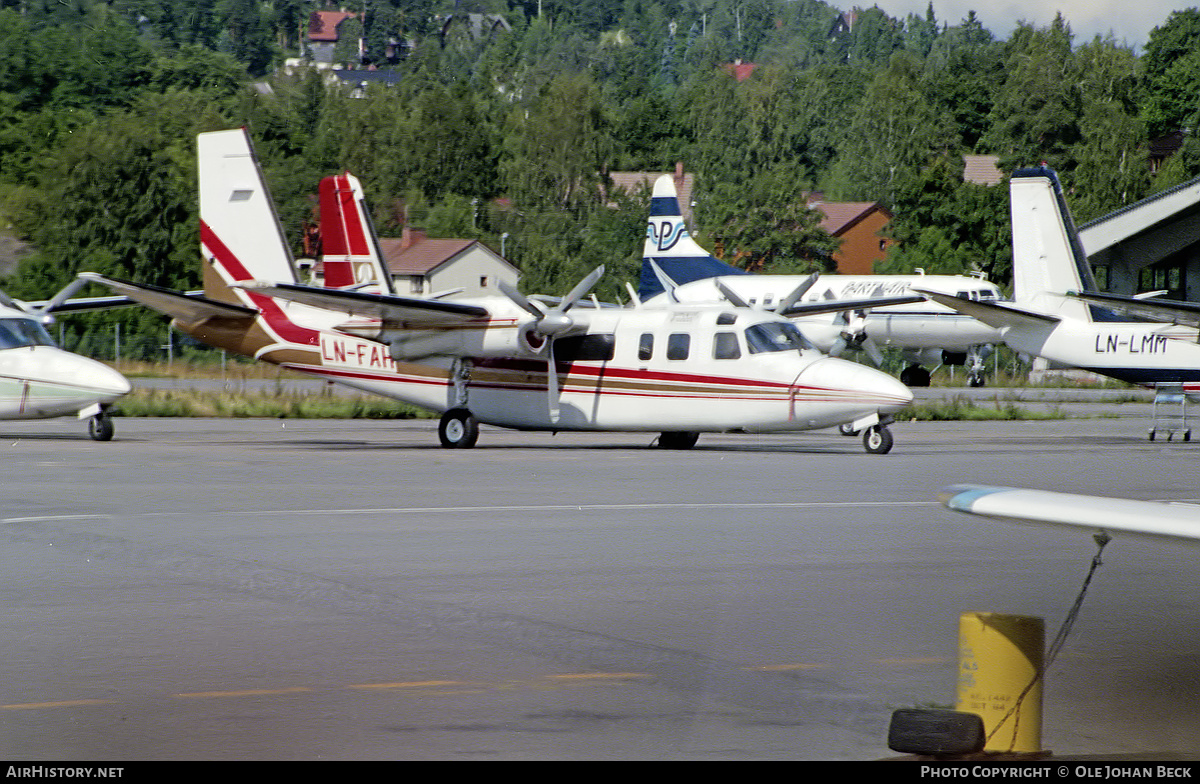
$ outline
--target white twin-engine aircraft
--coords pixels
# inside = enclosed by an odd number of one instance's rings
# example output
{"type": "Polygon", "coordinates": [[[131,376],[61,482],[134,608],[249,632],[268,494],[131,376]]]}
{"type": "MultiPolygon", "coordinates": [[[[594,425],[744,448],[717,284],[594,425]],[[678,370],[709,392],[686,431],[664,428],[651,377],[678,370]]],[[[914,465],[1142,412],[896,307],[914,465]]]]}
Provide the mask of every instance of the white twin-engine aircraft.
{"type": "Polygon", "coordinates": [[[901,372],[900,381],[911,386],[929,386],[930,374],[924,366],[944,364],[968,365],[968,385],[984,385],[983,361],[993,344],[1001,341],[997,329],[913,293],[916,288],[937,290],[974,300],[999,300],[1001,294],[995,285],[974,277],[929,275],[809,276],[748,274],[715,258],[692,239],[682,218],[672,177],[665,175],[655,182],[638,292],[644,301],[657,302],[659,297],[689,303],[728,301],[747,307],[759,307],[792,317],[805,335],[818,349],[837,357],[848,349],[863,349],[878,367],[883,360],[878,345],[898,346],[910,365],[901,372]],[[840,311],[831,308],[812,316],[802,308],[814,303],[844,303],[840,311]],[[796,288],[808,283],[797,297],[796,288]]]}
{"type": "Polygon", "coordinates": [[[89,421],[89,436],[98,441],[112,440],[114,428],[107,410],[113,402],[130,391],[130,384],[120,373],[99,362],[64,350],[58,347],[42,325],[53,320],[50,313],[89,309],[95,303],[113,304],[114,298],[68,301],[68,297],[78,287],[76,282],[47,302],[19,302],[0,293],[0,420],[50,418],[73,415],[89,421]]]}
{"type": "Polygon", "coordinates": [[[723,304],[700,307],[671,304],[605,308],[583,300],[603,271],[598,268],[555,306],[540,305],[505,285],[501,297],[396,297],[380,260],[355,178],[346,175],[322,186],[322,227],[327,288],[298,284],[287,244],[244,129],[201,134],[198,139],[201,233],[205,297],[201,298],[86,273],[82,275],[174,317],[177,328],[209,344],[443,413],[438,434],[444,447],[473,447],[481,423],[526,430],[658,431],[660,447],[687,449],[701,432],[810,430],[852,423],[863,431],[866,451],[882,453],[890,450],[889,415],[912,402],[910,389],[872,368],[820,355],[788,319],[773,313],[723,304]]]}
{"type": "Polygon", "coordinates": [[[1012,302],[974,301],[930,290],[921,291],[932,299],[999,329],[1005,343],[1015,350],[1059,363],[1157,389],[1158,394],[1200,396],[1200,351],[1196,326],[1200,321],[1200,308],[1195,304],[1123,296],[1099,294],[1055,172],[1043,167],[1015,171],[1010,181],[1013,249],[1014,298],[1012,302]],[[1114,308],[1140,316],[1173,323],[1154,323],[1119,317],[1114,308]]]}

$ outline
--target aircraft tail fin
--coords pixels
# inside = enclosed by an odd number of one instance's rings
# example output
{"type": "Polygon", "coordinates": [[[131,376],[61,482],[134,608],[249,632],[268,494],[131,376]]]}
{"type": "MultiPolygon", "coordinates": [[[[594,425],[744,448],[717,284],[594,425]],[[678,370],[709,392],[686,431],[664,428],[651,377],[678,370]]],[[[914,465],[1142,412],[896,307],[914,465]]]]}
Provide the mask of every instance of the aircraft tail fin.
{"type": "Polygon", "coordinates": [[[655,263],[671,280],[680,285],[697,280],[720,276],[746,273],[721,261],[697,244],[691,237],[682,216],[672,175],[661,175],[654,185],[645,241],[638,293],[643,301],[663,292],[664,288],[651,263],[655,263]]]}
{"type": "Polygon", "coordinates": [[[391,278],[384,266],[383,257],[358,178],[347,172],[322,179],[319,191],[322,257],[325,288],[348,288],[375,293],[392,294],[391,278]]]}
{"type": "Polygon", "coordinates": [[[245,304],[230,285],[254,280],[290,283],[297,282],[294,262],[247,132],[244,128],[198,134],[197,145],[202,257],[204,261],[204,294],[211,299],[234,304],[245,304]]]}
{"type": "Polygon", "coordinates": [[[1098,290],[1072,217],[1065,203],[1061,186],[1055,173],[1046,167],[1016,170],[1010,181],[1013,258],[1014,300],[1018,303],[1044,293],[1055,294],[1098,290]]]}

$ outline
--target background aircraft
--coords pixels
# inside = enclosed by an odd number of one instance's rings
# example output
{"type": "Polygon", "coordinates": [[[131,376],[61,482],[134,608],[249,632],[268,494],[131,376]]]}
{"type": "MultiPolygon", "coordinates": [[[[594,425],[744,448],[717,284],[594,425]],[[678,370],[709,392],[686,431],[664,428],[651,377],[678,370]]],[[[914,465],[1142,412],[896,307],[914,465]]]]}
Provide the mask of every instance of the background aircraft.
{"type": "Polygon", "coordinates": [[[849,349],[863,349],[877,366],[883,361],[878,345],[897,346],[910,364],[899,377],[908,386],[929,386],[929,372],[924,365],[968,364],[968,384],[982,387],[985,347],[1001,340],[996,329],[914,294],[913,287],[943,291],[974,300],[999,300],[998,287],[978,278],[958,276],[894,275],[842,276],[752,275],[724,263],[700,247],[690,236],[682,217],[672,177],[664,175],[655,182],[645,243],[639,293],[643,300],[672,295],[680,302],[715,302],[725,298],[792,316],[805,335],[818,349],[836,356],[849,349]],[[815,303],[844,303],[840,311],[809,314],[802,307],[815,303]],[[793,299],[798,286],[809,285],[793,299]]]}
{"type": "MultiPolygon", "coordinates": [[[[499,297],[417,299],[392,295],[377,259],[369,241],[356,248],[347,240],[344,268],[333,267],[334,279],[349,286],[328,288],[301,285],[245,130],[200,134],[198,146],[204,297],[84,273],[84,277],[173,316],[177,328],[206,343],[443,413],[438,435],[445,447],[473,447],[480,422],[521,429],[658,431],[660,447],[690,448],[703,431],[782,431],[824,428],[851,422],[864,431],[864,448],[885,453],[892,446],[888,415],[911,402],[911,392],[891,377],[858,364],[827,357],[812,349],[792,323],[778,314],[727,305],[608,308],[576,308],[603,271],[597,269],[554,306],[540,305],[505,285],[499,297]]],[[[347,237],[370,236],[359,197],[338,197],[332,202],[333,222],[346,227],[347,237]]],[[[326,197],[347,191],[337,187],[321,191],[326,197]]]]}
{"type": "Polygon", "coordinates": [[[1161,396],[1200,395],[1200,348],[1195,327],[1124,319],[1105,304],[1146,313],[1157,312],[1160,319],[1197,323],[1198,306],[1099,294],[1056,175],[1045,167],[1017,170],[1010,181],[1012,212],[1014,294],[1013,302],[978,301],[917,287],[932,299],[999,329],[1004,342],[1018,352],[1045,358],[1056,363],[1155,388],[1161,396]]]}
{"type": "Polygon", "coordinates": [[[0,419],[36,419],[73,415],[89,421],[89,434],[94,440],[107,441],[113,437],[114,427],[106,409],[116,400],[130,391],[130,384],[120,373],[99,362],[58,348],[42,324],[52,321],[51,313],[83,310],[119,304],[122,298],[110,297],[73,300],[68,299],[82,282],[76,282],[47,302],[21,302],[0,293],[0,419]]]}
{"type": "Polygon", "coordinates": [[[1130,533],[1200,541],[1200,506],[1190,504],[1153,502],[1063,493],[1039,490],[977,485],[952,485],[938,495],[943,504],[952,510],[985,517],[1031,523],[1082,528],[1105,533],[1130,533]]]}

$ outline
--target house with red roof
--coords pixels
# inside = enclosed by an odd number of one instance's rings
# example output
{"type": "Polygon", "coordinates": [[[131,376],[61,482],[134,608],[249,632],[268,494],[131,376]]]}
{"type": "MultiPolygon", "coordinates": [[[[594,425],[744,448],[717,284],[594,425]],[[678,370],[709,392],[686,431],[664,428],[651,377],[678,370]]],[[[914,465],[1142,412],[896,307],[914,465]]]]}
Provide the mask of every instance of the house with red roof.
{"type": "Polygon", "coordinates": [[[342,25],[346,20],[357,17],[356,12],[325,10],[315,11],[310,14],[306,37],[306,42],[310,59],[316,63],[332,63],[335,49],[340,37],[342,25]]]}
{"type": "MultiPolygon", "coordinates": [[[[428,238],[423,230],[405,228],[400,238],[379,238],[379,244],[385,266],[391,275],[396,294],[403,296],[425,296],[457,289],[470,296],[499,294],[498,282],[503,281],[515,287],[520,277],[518,269],[482,242],[470,239],[428,238]]],[[[319,260],[312,268],[312,285],[323,285],[323,266],[319,260]]]]}
{"type": "Polygon", "coordinates": [[[884,234],[884,229],[893,217],[891,212],[877,202],[828,202],[814,199],[807,206],[820,212],[823,216],[820,226],[841,242],[833,256],[838,274],[853,275],[866,275],[874,273],[874,264],[884,259],[892,240],[884,234]]]}

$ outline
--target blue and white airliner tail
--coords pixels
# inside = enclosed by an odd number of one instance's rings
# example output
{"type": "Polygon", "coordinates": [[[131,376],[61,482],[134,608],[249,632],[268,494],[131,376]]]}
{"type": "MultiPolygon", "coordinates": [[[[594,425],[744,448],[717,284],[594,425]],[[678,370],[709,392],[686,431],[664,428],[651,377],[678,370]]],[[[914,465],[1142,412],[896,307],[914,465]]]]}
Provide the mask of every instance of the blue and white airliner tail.
{"type": "Polygon", "coordinates": [[[664,292],[664,285],[649,262],[654,262],[671,281],[679,285],[719,276],[748,274],[747,272],[727,264],[703,249],[691,236],[683,218],[673,180],[670,175],[663,175],[656,181],[653,189],[643,255],[638,294],[643,301],[664,292]]]}

